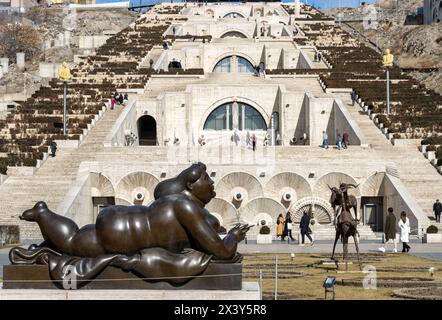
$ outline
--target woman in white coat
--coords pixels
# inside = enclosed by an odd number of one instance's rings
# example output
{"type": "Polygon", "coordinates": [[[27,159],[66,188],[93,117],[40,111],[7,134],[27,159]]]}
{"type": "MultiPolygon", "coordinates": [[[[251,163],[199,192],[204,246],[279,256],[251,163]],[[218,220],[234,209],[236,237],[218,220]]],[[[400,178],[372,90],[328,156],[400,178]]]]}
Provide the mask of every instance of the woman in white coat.
{"type": "Polygon", "coordinates": [[[406,212],[402,211],[400,217],[400,219],[398,223],[400,231],[400,239],[403,244],[403,248],[402,252],[409,252],[410,248],[408,244],[409,240],[410,226],[409,220],[406,216],[406,212]]]}

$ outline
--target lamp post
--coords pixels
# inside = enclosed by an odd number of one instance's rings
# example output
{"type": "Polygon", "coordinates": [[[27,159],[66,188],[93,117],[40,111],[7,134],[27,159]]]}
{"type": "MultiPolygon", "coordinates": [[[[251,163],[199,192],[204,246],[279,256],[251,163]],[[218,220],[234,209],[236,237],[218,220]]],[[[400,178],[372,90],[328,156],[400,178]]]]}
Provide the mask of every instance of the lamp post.
{"type": "Polygon", "coordinates": [[[382,63],[386,70],[386,76],[387,102],[386,100],[387,106],[387,115],[391,114],[390,113],[390,85],[389,68],[393,66],[394,56],[391,54],[389,49],[386,49],[384,54],[382,63]]]}
{"type": "Polygon", "coordinates": [[[64,87],[63,104],[63,135],[66,135],[66,123],[67,105],[67,81],[63,81],[64,87]]]}
{"type": "Polygon", "coordinates": [[[59,79],[64,82],[63,83],[64,87],[63,104],[63,135],[66,135],[67,105],[67,89],[68,83],[72,78],[72,76],[66,62],[63,62],[61,67],[59,71],[59,79]]]}

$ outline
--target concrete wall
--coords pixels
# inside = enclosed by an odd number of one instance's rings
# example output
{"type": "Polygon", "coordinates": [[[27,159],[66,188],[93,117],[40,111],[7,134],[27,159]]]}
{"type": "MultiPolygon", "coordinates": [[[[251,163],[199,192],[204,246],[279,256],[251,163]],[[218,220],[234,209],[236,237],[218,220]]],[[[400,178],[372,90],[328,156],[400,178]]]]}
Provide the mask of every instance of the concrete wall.
{"type": "MultiPolygon", "coordinates": [[[[250,17],[261,19],[266,19],[275,18],[288,20],[288,15],[278,3],[245,3],[240,6],[232,4],[224,3],[222,6],[218,5],[210,4],[203,6],[194,6],[188,5],[188,7],[182,10],[182,14],[188,16],[188,18],[193,20],[200,19],[205,19],[214,17],[216,19],[222,19],[227,14],[231,12],[238,12],[247,19],[250,17]]],[[[243,20],[243,18],[238,18],[234,20],[243,20]]],[[[232,20],[226,18],[225,20],[232,20]]]]}
{"type": "Polygon", "coordinates": [[[301,69],[310,69],[312,68],[310,59],[301,51],[299,55],[299,58],[297,63],[296,68],[301,69]]]}
{"type": "Polygon", "coordinates": [[[411,195],[400,179],[386,174],[383,183],[379,192],[384,196],[384,213],[387,212],[388,207],[393,207],[398,221],[399,221],[401,211],[405,211],[410,221],[411,233],[414,234],[422,234],[422,229],[426,229],[431,223],[427,216],[411,195]]]}
{"type": "Polygon", "coordinates": [[[61,64],[62,63],[52,63],[40,62],[39,65],[39,76],[45,78],[57,78],[60,76],[58,75],[61,64]]]}
{"type": "Polygon", "coordinates": [[[332,143],[334,135],[335,126],[335,122],[332,115],[334,98],[313,98],[313,96],[309,96],[309,104],[310,130],[309,141],[310,139],[310,145],[317,146],[322,145],[322,139],[323,131],[327,132],[329,136],[329,142],[332,143]]]}
{"type": "MultiPolygon", "coordinates": [[[[131,132],[138,136],[137,129],[137,104],[135,100],[129,100],[127,105],[113,126],[110,132],[106,137],[104,142],[104,146],[108,147],[117,146],[126,146],[125,132],[131,132]]],[[[138,139],[135,144],[136,146],[138,143],[138,139]]]]}
{"type": "MultiPolygon", "coordinates": [[[[336,99],[333,104],[333,109],[334,129],[338,129],[341,134],[341,136],[345,130],[349,133],[349,139],[350,145],[357,145],[368,146],[368,142],[358,125],[352,118],[347,109],[343,103],[341,99],[336,99]]],[[[336,137],[333,131],[334,135],[336,139],[336,137]]],[[[330,132],[329,135],[330,138],[330,132]]]]}
{"type": "Polygon", "coordinates": [[[203,44],[200,42],[192,42],[180,40],[175,42],[172,48],[164,51],[155,61],[154,68],[167,70],[168,63],[173,60],[180,61],[184,69],[193,68],[203,68],[206,73],[212,72],[216,64],[222,59],[229,56],[239,56],[245,58],[254,65],[264,62],[267,69],[288,68],[311,68],[311,66],[304,56],[304,63],[299,64],[300,55],[300,51],[294,47],[292,43],[285,41],[270,40],[257,42],[245,39],[237,39],[229,43],[223,42],[213,42],[209,44],[203,44]]]}
{"type": "Polygon", "coordinates": [[[79,48],[82,49],[92,49],[97,48],[105,44],[106,40],[110,38],[110,36],[102,35],[95,35],[91,36],[80,36],[79,39],[79,48]]]}
{"type": "Polygon", "coordinates": [[[284,145],[289,145],[290,140],[295,136],[298,140],[302,136],[304,132],[309,133],[309,118],[308,113],[310,100],[313,96],[308,93],[284,92],[283,97],[283,101],[281,107],[280,118],[282,123],[281,137],[283,140],[284,145]]]}
{"type": "Polygon", "coordinates": [[[68,193],[58,207],[56,212],[71,219],[77,223],[79,227],[81,227],[87,224],[94,223],[93,205],[91,195],[91,178],[88,172],[82,171],[73,184],[69,189],[68,193]]]}

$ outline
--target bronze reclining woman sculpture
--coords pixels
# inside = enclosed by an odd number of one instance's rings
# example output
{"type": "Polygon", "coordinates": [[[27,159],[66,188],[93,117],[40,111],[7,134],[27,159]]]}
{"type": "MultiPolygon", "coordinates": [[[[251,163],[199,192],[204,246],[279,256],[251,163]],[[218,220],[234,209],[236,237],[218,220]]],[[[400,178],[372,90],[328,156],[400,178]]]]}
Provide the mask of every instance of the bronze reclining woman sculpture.
{"type": "Polygon", "coordinates": [[[126,271],[131,271],[143,277],[170,277],[167,281],[175,285],[183,284],[191,278],[203,272],[212,259],[231,262],[239,261],[242,257],[236,252],[238,242],[242,241],[250,226],[238,224],[230,230],[223,240],[218,236],[219,221],[203,207],[215,196],[213,181],[206,172],[206,166],[199,162],[184,170],[176,177],[159,183],[154,192],[155,201],[150,206],[113,206],[105,208],[99,213],[95,224],[84,225],[81,229],[70,219],[56,214],[49,210],[44,202],[38,202],[33,208],[23,212],[19,219],[38,222],[44,241],[39,245],[33,245],[26,249],[17,247],[10,250],[10,259],[13,264],[48,264],[51,277],[55,280],[63,280],[65,276],[64,268],[69,265],[74,266],[76,275],[81,280],[91,280],[108,266],[118,267],[126,271]]]}

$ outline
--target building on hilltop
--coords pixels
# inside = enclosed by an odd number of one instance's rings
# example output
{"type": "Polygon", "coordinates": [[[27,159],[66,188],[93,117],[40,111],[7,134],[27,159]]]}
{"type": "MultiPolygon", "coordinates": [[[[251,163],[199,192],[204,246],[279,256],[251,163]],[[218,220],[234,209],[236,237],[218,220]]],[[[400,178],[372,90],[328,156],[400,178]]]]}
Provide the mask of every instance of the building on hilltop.
{"type": "MultiPolygon", "coordinates": [[[[377,232],[383,232],[386,208],[392,206],[397,214],[403,210],[408,213],[414,234],[421,234],[431,223],[431,205],[441,191],[441,176],[417,149],[424,132],[441,130],[433,120],[438,117],[440,97],[419,86],[396,66],[390,70],[392,115],[385,115],[384,72],[380,66],[381,56],[367,45],[356,39],[315,8],[302,4],[298,13],[295,5],[276,2],[249,2],[245,3],[185,3],[157,5],[125,29],[110,38],[90,56],[85,58],[72,70],[73,80],[69,85],[68,100],[69,111],[68,136],[64,138],[53,124],[61,121],[62,83],[56,80],[36,93],[2,124],[0,136],[5,142],[2,152],[9,155],[8,179],[0,186],[0,224],[20,225],[21,239],[40,238],[37,226],[20,220],[16,217],[39,200],[47,201],[51,210],[74,219],[80,225],[93,223],[102,208],[111,205],[147,205],[154,200],[153,190],[159,181],[170,178],[195,161],[205,162],[218,196],[206,206],[227,230],[238,221],[257,225],[264,219],[275,235],[277,215],[291,212],[295,224],[306,210],[318,222],[313,226],[316,239],[333,239],[335,231],[332,223],[335,213],[330,205],[331,187],[346,183],[356,186],[348,191],[358,199],[359,231],[362,239],[377,239],[377,232]],[[125,105],[110,107],[109,100],[114,93],[129,95],[125,105]],[[349,147],[340,151],[332,146],[345,131],[349,137],[349,147]],[[48,158],[45,149],[51,140],[57,140],[57,157],[48,158]],[[324,133],[327,133],[331,148],[322,148],[324,133]],[[358,94],[353,106],[350,93],[353,89],[358,94]],[[255,151],[251,142],[255,137],[257,142],[255,151]]],[[[256,237],[259,228],[251,228],[249,239],[256,237]]]]}

